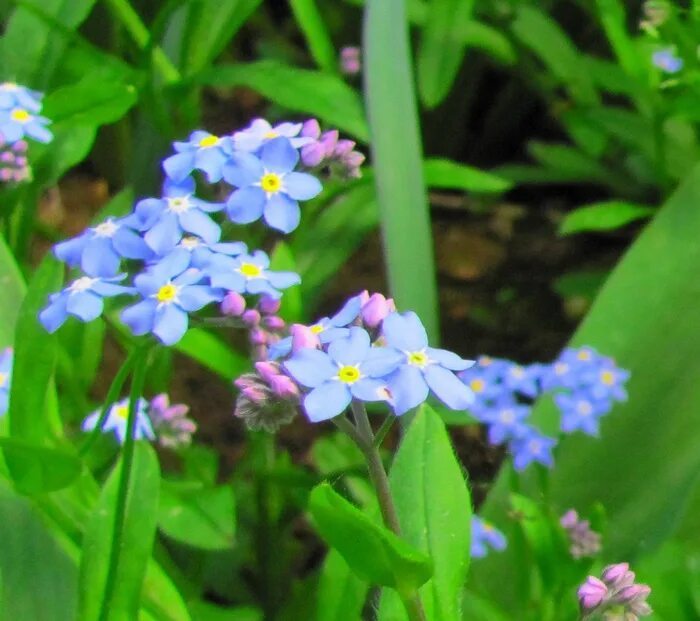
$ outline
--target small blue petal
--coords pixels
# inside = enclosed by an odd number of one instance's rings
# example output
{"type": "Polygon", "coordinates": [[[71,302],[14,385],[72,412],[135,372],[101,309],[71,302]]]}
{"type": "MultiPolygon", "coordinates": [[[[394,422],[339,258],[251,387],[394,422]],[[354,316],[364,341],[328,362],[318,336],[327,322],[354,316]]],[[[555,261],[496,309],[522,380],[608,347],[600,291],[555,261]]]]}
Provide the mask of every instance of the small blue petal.
{"type": "Polygon", "coordinates": [[[156,304],[155,300],[143,300],[134,305],[125,308],[120,315],[121,319],[132,331],[136,335],[142,335],[152,331],[156,304]]]}
{"type": "Polygon", "coordinates": [[[271,196],[267,201],[264,207],[264,218],[266,223],[271,227],[285,233],[289,233],[296,229],[300,221],[300,210],[297,202],[281,192],[271,196]]]}
{"type": "Polygon", "coordinates": [[[356,365],[363,361],[370,349],[370,338],[368,334],[364,329],[357,327],[350,328],[348,336],[336,339],[329,344],[328,349],[328,354],[332,360],[341,365],[356,365]]]}
{"type": "Polygon", "coordinates": [[[460,381],[454,373],[437,365],[428,365],[424,370],[425,379],[428,385],[435,395],[446,405],[452,409],[457,410],[466,410],[474,401],[474,396],[471,390],[464,384],[460,381]]]}
{"type": "Polygon", "coordinates": [[[89,291],[70,293],[66,302],[66,308],[67,312],[86,322],[94,320],[101,315],[104,307],[102,298],[89,291]]]}
{"type": "Polygon", "coordinates": [[[387,383],[392,396],[392,403],[396,414],[400,415],[424,402],[427,398],[429,393],[429,388],[420,370],[414,366],[404,365],[398,369],[387,378],[387,383]]]}
{"type": "Polygon", "coordinates": [[[428,338],[424,327],[417,315],[414,312],[410,311],[405,313],[392,312],[383,321],[382,326],[382,330],[388,344],[400,350],[410,352],[421,350],[428,346],[428,338]]]}
{"type": "Polygon", "coordinates": [[[188,316],[186,312],[180,309],[174,304],[168,304],[156,311],[153,328],[153,334],[157,336],[165,345],[171,345],[179,341],[184,335],[187,330],[188,324],[188,316]]]}
{"type": "Polygon", "coordinates": [[[221,233],[221,229],[211,218],[201,211],[197,209],[190,209],[180,215],[178,219],[183,230],[198,236],[205,240],[208,243],[214,243],[219,240],[221,233]]]}
{"type": "Polygon", "coordinates": [[[242,224],[250,223],[259,219],[262,215],[266,200],[264,191],[260,187],[248,186],[235,191],[228,200],[226,206],[226,211],[229,219],[235,223],[242,224]]]}
{"type": "Polygon", "coordinates": [[[351,393],[347,385],[337,381],[330,381],[322,384],[314,389],[306,395],[303,401],[303,406],[308,418],[312,422],[318,422],[330,419],[342,413],[347,407],[351,400],[351,393]]]}
{"type": "Polygon", "coordinates": [[[283,363],[285,370],[298,382],[304,386],[311,388],[317,387],[336,375],[338,370],[328,355],[322,351],[310,348],[304,348],[295,352],[291,358],[283,363]]]}
{"type": "Polygon", "coordinates": [[[66,304],[66,295],[59,295],[55,297],[49,305],[39,313],[39,319],[46,330],[50,333],[57,331],[65,321],[67,317],[66,304]]]}
{"type": "Polygon", "coordinates": [[[264,144],[261,150],[261,160],[266,170],[276,173],[288,173],[294,169],[299,159],[299,154],[286,137],[279,137],[268,141],[264,144]]]}
{"type": "Polygon", "coordinates": [[[308,200],[313,198],[319,194],[322,190],[322,186],[319,180],[312,175],[306,173],[292,172],[284,176],[284,190],[292,199],[299,200],[308,200]]]}

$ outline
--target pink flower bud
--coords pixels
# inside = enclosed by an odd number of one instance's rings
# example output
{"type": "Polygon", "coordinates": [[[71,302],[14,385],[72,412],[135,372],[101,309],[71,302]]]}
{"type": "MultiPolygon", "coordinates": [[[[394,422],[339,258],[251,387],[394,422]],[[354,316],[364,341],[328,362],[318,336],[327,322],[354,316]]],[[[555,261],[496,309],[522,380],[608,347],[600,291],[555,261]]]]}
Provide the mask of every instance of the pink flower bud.
{"type": "Polygon", "coordinates": [[[309,327],[299,324],[293,324],[290,329],[290,331],[292,338],[292,351],[297,351],[304,348],[316,348],[320,347],[320,341],[318,335],[312,331],[309,327]]]}
{"type": "Polygon", "coordinates": [[[16,142],[12,145],[12,148],[15,152],[20,153],[25,153],[28,148],[28,144],[25,140],[21,140],[16,142]]]}
{"type": "Polygon", "coordinates": [[[258,304],[258,309],[262,314],[271,315],[276,314],[280,310],[281,304],[281,300],[277,299],[267,296],[263,296],[260,300],[258,304]]]}
{"type": "Polygon", "coordinates": [[[359,47],[353,46],[348,46],[341,49],[340,60],[341,71],[348,75],[355,75],[361,71],[361,52],[359,47]]]}
{"type": "Polygon", "coordinates": [[[265,331],[259,328],[255,328],[250,331],[250,342],[254,345],[265,345],[267,342],[267,335],[265,331]]]}
{"type": "Polygon", "coordinates": [[[619,564],[608,565],[603,571],[601,576],[606,585],[612,590],[616,591],[633,584],[635,579],[635,573],[629,570],[629,563],[617,563],[619,564]]]}
{"type": "Polygon", "coordinates": [[[640,584],[633,584],[623,588],[614,595],[611,599],[611,601],[621,605],[630,605],[644,601],[650,593],[651,589],[648,585],[640,584]]]}
{"type": "Polygon", "coordinates": [[[362,306],[361,313],[362,320],[367,327],[376,328],[392,310],[389,301],[381,293],[373,293],[370,297],[368,301],[362,306]]]}
{"type": "Polygon", "coordinates": [[[323,148],[326,157],[332,157],[335,148],[339,137],[339,132],[336,130],[331,130],[321,135],[320,141],[319,141],[323,148]]]}
{"type": "Polygon", "coordinates": [[[356,143],[354,141],[346,139],[342,139],[338,141],[334,150],[334,155],[337,157],[341,157],[345,156],[351,152],[355,146],[356,143]]]}
{"type": "Polygon", "coordinates": [[[566,529],[571,529],[575,527],[578,523],[578,514],[574,509],[570,509],[561,517],[560,522],[561,526],[566,529]]]}
{"type": "Polygon", "coordinates": [[[321,134],[321,130],[318,121],[313,118],[304,122],[299,136],[311,138],[317,140],[321,134]]]}
{"type": "Polygon", "coordinates": [[[353,169],[358,168],[364,163],[365,159],[365,155],[357,151],[352,151],[342,158],[342,161],[345,166],[353,169]]]}
{"type": "Polygon", "coordinates": [[[581,611],[585,613],[591,612],[601,604],[607,596],[608,590],[606,584],[597,578],[592,576],[588,576],[584,584],[579,587],[577,595],[581,611]]]}
{"type": "Polygon", "coordinates": [[[242,313],[241,317],[244,323],[249,326],[252,327],[259,325],[261,317],[259,312],[254,309],[249,309],[242,313]]]}
{"type": "Polygon", "coordinates": [[[278,364],[271,362],[263,361],[261,362],[256,362],[255,367],[257,371],[264,380],[269,383],[272,379],[280,374],[280,369],[278,364]]]}
{"type": "Polygon", "coordinates": [[[292,379],[284,375],[277,375],[270,380],[270,386],[274,394],[284,399],[289,399],[299,397],[299,389],[292,379]]]}
{"type": "Polygon", "coordinates": [[[240,391],[244,395],[250,400],[256,403],[262,403],[266,401],[267,397],[266,393],[261,389],[254,386],[250,386],[240,391]]]}
{"type": "Polygon", "coordinates": [[[228,292],[221,303],[220,309],[222,314],[230,316],[240,316],[244,313],[246,306],[246,302],[242,295],[235,292],[228,292]]]}
{"type": "Polygon", "coordinates": [[[268,316],[263,318],[262,321],[263,325],[267,328],[274,331],[278,331],[283,330],[286,324],[282,318],[272,315],[274,316],[268,316]]]}
{"type": "Polygon", "coordinates": [[[302,147],[301,152],[301,160],[304,165],[311,168],[319,165],[324,159],[326,155],[326,151],[323,145],[319,142],[313,142],[302,147]]]}

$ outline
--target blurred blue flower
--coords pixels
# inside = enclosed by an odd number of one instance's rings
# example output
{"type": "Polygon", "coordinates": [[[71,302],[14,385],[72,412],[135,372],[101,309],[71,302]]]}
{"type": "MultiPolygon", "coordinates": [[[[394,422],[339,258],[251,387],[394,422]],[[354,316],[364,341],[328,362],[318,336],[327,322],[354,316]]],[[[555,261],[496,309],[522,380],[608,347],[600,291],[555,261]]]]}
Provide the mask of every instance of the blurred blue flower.
{"type": "Polygon", "coordinates": [[[268,270],[270,263],[268,255],[259,249],[250,254],[242,254],[234,258],[220,254],[211,257],[204,271],[209,278],[212,286],[243,294],[264,294],[274,299],[279,299],[282,295],[279,289],[284,289],[301,282],[299,275],[293,272],[280,272],[268,270]]]}
{"type": "Polygon", "coordinates": [[[260,158],[248,153],[236,153],[224,169],[224,177],[227,182],[239,188],[231,194],[226,205],[227,214],[232,221],[239,224],[247,224],[257,220],[262,216],[269,226],[285,233],[291,232],[298,226],[300,219],[299,200],[308,200],[319,194],[322,188],[321,184],[317,178],[307,173],[293,172],[299,160],[299,154],[287,138],[276,138],[266,143],[261,149],[260,158]]]}
{"type": "Polygon", "coordinates": [[[144,299],[122,311],[121,318],[131,329],[134,334],[141,335],[151,332],[166,345],[171,345],[179,341],[188,329],[188,313],[202,308],[208,304],[222,299],[224,293],[209,286],[199,284],[204,277],[202,270],[187,268],[187,257],[180,255],[171,255],[135,277],[134,285],[144,299]]]}
{"type": "Polygon", "coordinates": [[[588,369],[582,376],[583,381],[587,382],[591,395],[596,399],[609,399],[615,401],[626,401],[628,397],[625,387],[625,383],[629,379],[630,374],[627,370],[617,367],[613,360],[608,358],[602,358],[596,368],[588,369]]]}
{"type": "Polygon", "coordinates": [[[221,137],[199,130],[191,134],[187,142],[174,142],[175,154],[165,159],[162,164],[164,171],[168,177],[178,184],[183,181],[196,169],[205,173],[208,181],[212,183],[220,181],[222,177],[224,165],[233,152],[233,146],[231,138],[227,136],[221,137]]]}
{"type": "Polygon", "coordinates": [[[471,390],[457,378],[454,371],[461,371],[473,365],[473,361],[468,361],[449,351],[429,347],[427,334],[418,316],[414,312],[399,313],[395,312],[389,314],[382,322],[382,335],[387,346],[395,349],[403,357],[403,364],[386,380],[392,396],[392,404],[397,415],[403,414],[426,400],[431,390],[447,406],[456,410],[466,410],[474,401],[474,396],[471,390]]]}
{"type": "Polygon", "coordinates": [[[125,273],[112,277],[106,278],[83,276],[74,281],[65,289],[49,296],[49,305],[39,313],[39,320],[48,332],[53,333],[65,322],[70,314],[85,322],[92,321],[101,315],[104,309],[103,298],[126,294],[134,294],[133,288],[116,284],[125,278],[125,273]]]}
{"type": "Polygon", "coordinates": [[[54,254],[61,260],[72,266],[80,265],[81,269],[90,276],[101,276],[105,277],[114,276],[119,270],[122,258],[132,259],[147,260],[153,257],[153,252],[133,228],[138,225],[136,220],[133,216],[117,219],[109,218],[97,226],[86,229],[83,233],[76,237],[57,244],[54,248],[54,254]]]}
{"type": "Polygon", "coordinates": [[[522,435],[512,440],[509,447],[513,457],[514,468],[518,471],[522,471],[531,463],[536,462],[551,468],[553,464],[552,448],[557,444],[555,439],[542,434],[532,427],[528,427],[526,432],[522,435]]]}
{"type": "Polygon", "coordinates": [[[186,235],[182,239],[168,255],[175,254],[182,255],[188,258],[189,263],[187,267],[192,267],[201,269],[208,265],[215,256],[221,255],[229,257],[233,257],[247,253],[247,247],[245,243],[241,242],[226,242],[208,243],[204,240],[196,236],[186,235]]]}
{"type": "Polygon", "coordinates": [[[31,113],[37,114],[40,111],[42,106],[41,101],[43,94],[12,82],[5,82],[0,85],[0,109],[5,110],[11,110],[17,108],[22,108],[31,113]]]}
{"type": "MultiPolygon", "coordinates": [[[[126,438],[129,408],[129,399],[127,398],[111,406],[107,416],[101,428],[103,432],[114,431],[120,443],[124,443],[126,438]]],[[[147,413],[149,405],[147,401],[143,399],[139,399],[136,406],[136,418],[134,430],[134,439],[144,439],[154,440],[155,436],[147,413]]],[[[98,410],[91,414],[83,421],[82,428],[85,432],[95,429],[102,411],[98,410]]]]}
{"type": "Polygon", "coordinates": [[[22,107],[16,107],[9,110],[4,110],[0,109],[0,133],[6,142],[13,143],[18,141],[26,137],[32,138],[38,142],[47,143],[53,139],[53,134],[45,127],[51,122],[47,118],[37,115],[22,107]]]}
{"type": "Polygon", "coordinates": [[[527,432],[528,427],[525,423],[530,413],[530,407],[522,405],[505,395],[504,395],[486,412],[481,420],[488,424],[488,434],[489,442],[494,445],[502,444],[521,436],[527,432]]]}
{"type": "Polygon", "coordinates": [[[150,198],[139,201],[135,207],[135,212],[145,233],[144,238],[149,247],[162,257],[172,250],[182,238],[185,232],[200,237],[210,244],[219,241],[221,231],[219,225],[214,222],[207,213],[223,210],[223,204],[206,202],[193,196],[194,182],[190,179],[186,184],[166,184],[164,188],[164,197],[160,199],[150,198]]]}
{"type": "Polygon", "coordinates": [[[387,400],[386,382],[380,379],[395,369],[401,362],[401,356],[391,349],[371,346],[369,334],[363,328],[351,327],[347,336],[340,337],[329,343],[327,352],[311,348],[301,349],[294,353],[290,359],[283,363],[285,369],[299,384],[312,389],[303,399],[304,410],[311,422],[318,422],[332,418],[342,413],[354,398],[364,401],[378,401],[387,400]]]}
{"type": "Polygon", "coordinates": [[[531,365],[523,366],[516,363],[509,363],[504,371],[502,375],[502,381],[505,388],[511,391],[520,393],[525,396],[530,398],[534,398],[540,393],[539,382],[542,372],[541,365],[531,365]]]}
{"type": "Polygon", "coordinates": [[[473,515],[471,521],[471,554],[472,558],[482,558],[488,555],[489,548],[499,551],[505,550],[507,544],[505,536],[488,521],[473,515]]]}
{"type": "Polygon", "coordinates": [[[671,74],[679,72],[683,67],[684,63],[682,58],[676,56],[674,51],[671,47],[664,49],[655,51],[652,55],[652,61],[653,65],[667,73],[671,73],[671,74]]]}
{"type": "Polygon", "coordinates": [[[597,436],[599,428],[599,419],[610,411],[611,405],[609,401],[605,400],[593,399],[588,392],[582,391],[578,393],[559,393],[554,396],[554,400],[562,414],[561,423],[561,430],[566,433],[570,433],[579,430],[590,435],[597,436]]]}
{"type": "Polygon", "coordinates": [[[273,126],[263,118],[258,118],[253,120],[248,127],[233,134],[233,145],[236,150],[247,152],[256,152],[266,143],[276,138],[282,137],[288,139],[291,146],[297,149],[311,142],[312,139],[305,137],[298,137],[304,124],[286,122],[273,126]]]}
{"type": "Polygon", "coordinates": [[[9,396],[12,376],[13,356],[13,350],[10,348],[6,348],[0,356],[0,416],[4,415],[7,412],[9,403],[9,396]]]}

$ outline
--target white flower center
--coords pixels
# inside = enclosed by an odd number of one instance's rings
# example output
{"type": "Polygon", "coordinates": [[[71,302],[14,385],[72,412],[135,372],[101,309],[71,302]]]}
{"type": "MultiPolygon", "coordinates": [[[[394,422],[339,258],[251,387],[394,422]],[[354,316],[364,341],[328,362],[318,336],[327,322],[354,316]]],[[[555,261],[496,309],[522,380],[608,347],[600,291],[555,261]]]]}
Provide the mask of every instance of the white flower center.
{"type": "Polygon", "coordinates": [[[592,411],[592,407],[589,401],[579,401],[577,404],[577,412],[583,416],[591,415],[592,411]]]}
{"type": "Polygon", "coordinates": [[[98,225],[93,229],[95,233],[98,237],[111,237],[115,234],[119,227],[112,219],[108,219],[108,220],[98,225]]]}
{"type": "Polygon", "coordinates": [[[499,417],[502,424],[512,424],[515,420],[515,415],[513,409],[506,409],[501,412],[499,417]]]}
{"type": "Polygon", "coordinates": [[[180,197],[171,197],[166,199],[168,204],[167,209],[172,212],[177,213],[183,213],[189,210],[192,206],[189,200],[189,196],[184,196],[180,197]]]}
{"type": "Polygon", "coordinates": [[[69,290],[71,294],[85,291],[91,288],[94,283],[99,279],[95,278],[92,278],[85,276],[76,280],[70,285],[69,290]]]}
{"type": "Polygon", "coordinates": [[[188,250],[192,250],[200,245],[200,241],[199,238],[192,236],[186,236],[180,241],[180,246],[188,250]]]}

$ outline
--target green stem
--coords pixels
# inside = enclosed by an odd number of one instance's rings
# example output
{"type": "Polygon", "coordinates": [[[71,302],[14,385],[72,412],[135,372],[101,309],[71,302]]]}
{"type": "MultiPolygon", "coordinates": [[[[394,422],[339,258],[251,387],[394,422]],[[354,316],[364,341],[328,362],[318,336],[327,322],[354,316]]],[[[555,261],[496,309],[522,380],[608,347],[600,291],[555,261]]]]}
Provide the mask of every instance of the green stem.
{"type": "MultiPolygon", "coordinates": [[[[143,51],[147,50],[151,42],[151,36],[148,28],[143,22],[138,14],[131,5],[128,0],[107,0],[106,2],[112,13],[124,27],[139,48],[143,51]]],[[[157,46],[152,49],[152,60],[154,65],[160,72],[166,82],[178,82],[181,78],[179,71],[172,63],[163,50],[157,46]]]]}
{"type": "Polygon", "coordinates": [[[378,448],[382,445],[384,440],[389,432],[393,426],[397,418],[393,413],[389,413],[375,435],[374,446],[378,448]]]}
{"type": "MultiPolygon", "coordinates": [[[[389,480],[381,458],[366,410],[362,402],[353,400],[351,406],[356,424],[356,431],[362,440],[362,444],[357,443],[365,456],[371,481],[375,489],[384,524],[398,536],[401,537],[401,528],[391,492],[389,480]]],[[[398,591],[403,603],[410,621],[426,621],[426,616],[417,589],[406,592],[398,591]]]]}
{"type": "Polygon", "coordinates": [[[138,410],[138,402],[141,397],[145,381],[147,348],[143,346],[135,350],[133,368],[129,398],[129,407],[125,440],[122,452],[120,476],[115,509],[115,516],[107,577],[98,621],[104,621],[108,619],[110,606],[116,584],[120,555],[123,545],[122,541],[125,511],[135,447],[134,437],[138,410]]]}

